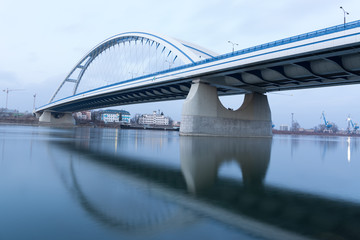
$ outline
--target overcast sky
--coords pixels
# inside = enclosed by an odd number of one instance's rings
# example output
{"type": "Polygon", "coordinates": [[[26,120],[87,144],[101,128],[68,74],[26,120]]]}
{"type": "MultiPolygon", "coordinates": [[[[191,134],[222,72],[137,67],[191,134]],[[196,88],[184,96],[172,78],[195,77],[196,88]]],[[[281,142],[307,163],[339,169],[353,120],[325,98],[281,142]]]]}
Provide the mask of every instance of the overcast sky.
{"type": "MultiPolygon", "coordinates": [[[[347,21],[360,20],[360,0],[303,0],[299,1],[279,0],[246,0],[228,1],[224,0],[140,1],[105,0],[99,1],[88,0],[84,1],[66,0],[59,1],[37,0],[28,1],[22,0],[0,0],[0,90],[8,89],[21,89],[9,93],[8,108],[31,111],[33,104],[33,94],[37,93],[36,106],[46,104],[53,93],[76,63],[93,47],[108,37],[122,32],[135,30],[152,31],[197,44],[221,54],[231,52],[230,40],[239,44],[239,49],[343,23],[343,13],[340,6],[350,13],[347,17],[347,21]]],[[[360,85],[282,92],[278,94],[268,94],[273,122],[277,127],[282,124],[290,125],[292,112],[302,127],[311,128],[321,123],[321,112],[325,111],[328,119],[343,128],[347,125],[346,118],[350,113],[355,122],[360,122],[360,85]]],[[[147,113],[160,109],[175,120],[181,120],[182,101],[169,101],[171,102],[141,104],[118,107],[133,113],[147,113]]],[[[235,108],[241,105],[243,96],[234,96],[221,99],[225,106],[235,108]]],[[[5,107],[6,93],[0,91],[0,107],[5,107]]]]}

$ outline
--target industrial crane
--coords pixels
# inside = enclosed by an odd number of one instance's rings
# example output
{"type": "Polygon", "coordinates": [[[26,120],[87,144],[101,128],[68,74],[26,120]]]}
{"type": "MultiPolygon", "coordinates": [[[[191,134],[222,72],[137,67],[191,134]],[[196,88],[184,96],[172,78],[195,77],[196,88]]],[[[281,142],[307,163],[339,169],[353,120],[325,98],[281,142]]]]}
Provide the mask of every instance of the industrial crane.
{"type": "Polygon", "coordinates": [[[9,92],[16,91],[20,91],[24,89],[8,89],[8,88],[5,90],[2,91],[6,93],[6,104],[5,109],[7,109],[8,105],[8,96],[9,92]]]}
{"type": "Polygon", "coordinates": [[[329,130],[332,126],[332,124],[329,124],[331,123],[326,120],[324,112],[322,112],[322,116],[324,121],[325,127],[329,130]]]}
{"type": "Polygon", "coordinates": [[[348,123],[348,131],[350,134],[350,124],[353,129],[353,132],[356,133],[356,132],[359,128],[359,125],[357,123],[353,123],[352,118],[351,120],[350,114],[347,119],[348,123]]]}

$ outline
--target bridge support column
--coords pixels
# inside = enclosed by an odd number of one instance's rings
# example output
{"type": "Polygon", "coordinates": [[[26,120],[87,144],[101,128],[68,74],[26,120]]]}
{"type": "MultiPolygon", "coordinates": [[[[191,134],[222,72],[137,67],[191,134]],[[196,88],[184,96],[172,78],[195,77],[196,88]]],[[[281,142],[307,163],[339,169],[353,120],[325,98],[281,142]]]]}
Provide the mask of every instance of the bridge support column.
{"type": "Polygon", "coordinates": [[[59,126],[74,126],[75,124],[75,119],[73,118],[72,113],[60,113],[56,112],[44,111],[39,118],[39,123],[41,124],[59,126]]]}
{"type": "Polygon", "coordinates": [[[207,136],[222,136],[245,137],[272,137],[272,132],[271,111],[268,103],[267,96],[257,93],[246,94],[242,105],[237,111],[229,110],[224,107],[219,100],[216,87],[211,86],[208,84],[199,80],[194,80],[188,95],[183,105],[182,116],[180,131],[180,135],[207,136]]]}

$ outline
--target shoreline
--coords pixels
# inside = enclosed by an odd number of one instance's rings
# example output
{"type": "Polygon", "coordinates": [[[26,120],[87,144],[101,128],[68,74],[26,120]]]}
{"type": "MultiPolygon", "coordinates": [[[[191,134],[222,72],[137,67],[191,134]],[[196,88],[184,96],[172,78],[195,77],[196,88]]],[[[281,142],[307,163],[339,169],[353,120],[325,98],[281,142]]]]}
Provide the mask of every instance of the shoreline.
{"type": "MultiPolygon", "coordinates": [[[[145,126],[137,125],[133,126],[121,125],[116,125],[112,124],[108,125],[104,124],[76,124],[72,126],[66,125],[65,127],[81,127],[102,128],[111,128],[126,129],[143,130],[147,130],[168,131],[179,131],[179,128],[175,128],[166,126],[145,126]]],[[[20,121],[14,122],[4,121],[0,121],[0,125],[6,125],[27,126],[50,126],[51,128],[51,124],[42,124],[38,122],[24,122],[20,121]]],[[[60,127],[64,127],[65,126],[58,126],[60,127]]]]}
{"type": "Polygon", "coordinates": [[[336,136],[345,137],[360,137],[360,134],[348,133],[330,133],[312,132],[296,132],[288,131],[272,130],[272,133],[275,135],[293,135],[310,136],[332,136],[332,137],[336,136]]]}
{"type": "MultiPolygon", "coordinates": [[[[108,125],[102,124],[98,125],[94,124],[79,124],[72,126],[75,127],[81,127],[104,128],[117,128],[121,129],[144,130],[167,131],[179,131],[179,128],[176,128],[164,126],[152,127],[154,126],[145,126],[137,125],[133,126],[123,125],[108,125]]],[[[311,132],[307,132],[303,131],[299,132],[285,131],[276,130],[272,130],[273,135],[288,135],[311,136],[319,136],[342,137],[360,137],[360,133],[331,133],[311,132]]],[[[48,125],[44,125],[37,123],[39,122],[33,123],[35,122],[24,122],[20,121],[16,122],[12,122],[0,121],[0,125],[6,125],[29,126],[46,126],[48,125]]]]}

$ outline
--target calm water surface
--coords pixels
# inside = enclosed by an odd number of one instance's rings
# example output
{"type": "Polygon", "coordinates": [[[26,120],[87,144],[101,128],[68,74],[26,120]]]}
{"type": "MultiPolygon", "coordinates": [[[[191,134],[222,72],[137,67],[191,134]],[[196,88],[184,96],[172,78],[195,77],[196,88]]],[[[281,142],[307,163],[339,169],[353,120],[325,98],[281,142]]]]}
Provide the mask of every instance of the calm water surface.
{"type": "Polygon", "coordinates": [[[253,138],[226,138],[180,137],[177,132],[85,128],[63,129],[54,128],[0,125],[0,239],[298,239],[360,239],[360,138],[303,136],[275,136],[271,139],[253,138]]]}

